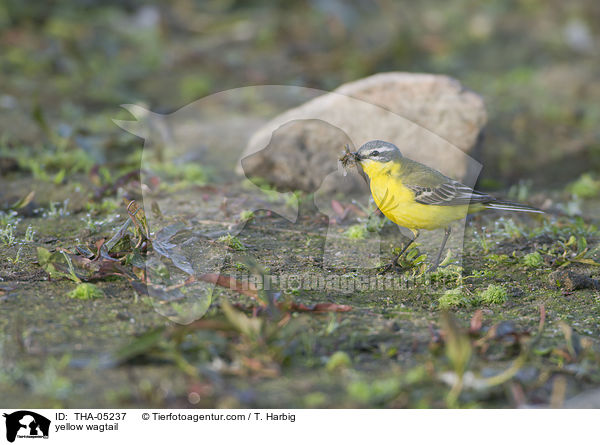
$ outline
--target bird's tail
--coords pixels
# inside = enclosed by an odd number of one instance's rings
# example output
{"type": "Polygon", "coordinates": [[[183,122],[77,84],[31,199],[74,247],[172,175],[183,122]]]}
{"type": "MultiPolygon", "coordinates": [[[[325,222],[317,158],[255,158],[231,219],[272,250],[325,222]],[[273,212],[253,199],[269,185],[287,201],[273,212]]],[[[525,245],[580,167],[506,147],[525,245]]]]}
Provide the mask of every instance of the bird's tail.
{"type": "Polygon", "coordinates": [[[513,211],[525,212],[534,213],[538,213],[543,214],[543,211],[533,207],[526,205],[518,203],[507,201],[496,200],[484,204],[484,207],[488,209],[498,210],[513,211]]]}

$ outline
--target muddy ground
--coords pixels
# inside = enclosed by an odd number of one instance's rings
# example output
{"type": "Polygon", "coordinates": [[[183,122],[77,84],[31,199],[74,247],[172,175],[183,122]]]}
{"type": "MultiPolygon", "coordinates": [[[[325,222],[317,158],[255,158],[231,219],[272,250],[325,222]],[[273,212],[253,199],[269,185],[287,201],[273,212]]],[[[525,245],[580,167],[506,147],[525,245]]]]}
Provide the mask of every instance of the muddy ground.
{"type": "MultiPolygon", "coordinates": [[[[552,213],[539,217],[511,217],[492,213],[468,219],[461,264],[453,260],[433,274],[425,271],[428,257],[413,253],[404,270],[356,269],[323,266],[322,259],[327,230],[322,214],[304,211],[294,224],[273,213],[256,211],[234,236],[222,236],[238,224],[244,207],[237,208],[235,198],[245,191],[232,182],[213,190],[204,210],[212,219],[192,220],[182,226],[208,236],[191,250],[207,245],[224,259],[220,274],[241,278],[253,273],[301,277],[307,274],[346,278],[341,284],[307,289],[290,282],[271,291],[247,295],[219,285],[210,290],[212,304],[205,315],[189,325],[178,324],[169,316],[191,310],[186,306],[156,309],[175,295],[147,295],[134,260],[121,260],[125,274],[89,275],[75,263],[75,274],[103,291],[99,296],[69,294],[80,285],[69,275],[51,277],[37,248],[56,253],[65,248],[78,258],[77,245],[94,249],[98,240],[110,240],[128,218],[126,204],[110,198],[110,209],[93,209],[90,223],[84,208],[36,216],[37,200],[18,210],[14,244],[1,244],[2,393],[4,406],[90,407],[94,406],[221,407],[511,407],[528,405],[561,406],[597,387],[600,362],[598,284],[594,279],[600,254],[597,231],[592,221],[552,213]],[[394,288],[363,286],[371,278],[396,279],[394,288]],[[300,311],[295,305],[331,304],[322,312],[300,311]],[[280,305],[274,309],[264,308],[261,299],[277,298],[280,305]],[[34,239],[25,241],[29,226],[34,239]]],[[[375,235],[365,230],[360,238],[347,229],[365,224],[364,219],[351,214],[337,225],[337,235],[345,239],[346,255],[352,260],[352,247],[375,235]]],[[[389,224],[382,228],[381,258],[384,265],[405,239],[389,224]]],[[[131,251],[142,258],[152,254],[152,249],[135,249],[139,233],[130,227],[121,246],[109,252],[114,258],[131,251]]],[[[170,284],[177,284],[181,272],[169,258],[161,260],[172,273],[170,284]]],[[[182,228],[171,242],[182,245],[192,237],[182,228]]],[[[70,184],[53,187],[58,195],[72,193],[70,184]]],[[[60,254],[51,260],[58,270],[67,270],[60,254]]],[[[163,216],[164,226],[173,227],[178,215],[163,216]]],[[[207,191],[206,187],[190,186],[193,193],[207,191]]],[[[26,185],[37,192],[44,184],[26,185]]],[[[536,194],[534,200],[549,199],[536,194]]]]}

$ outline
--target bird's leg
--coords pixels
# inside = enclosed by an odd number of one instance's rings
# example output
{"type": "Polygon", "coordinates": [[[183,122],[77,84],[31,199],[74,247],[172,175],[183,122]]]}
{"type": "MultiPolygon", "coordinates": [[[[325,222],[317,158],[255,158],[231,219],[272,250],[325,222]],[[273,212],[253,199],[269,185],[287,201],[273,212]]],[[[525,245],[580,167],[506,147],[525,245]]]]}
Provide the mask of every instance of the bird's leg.
{"type": "Polygon", "coordinates": [[[448,239],[451,232],[451,229],[449,225],[445,230],[445,234],[440,248],[436,258],[434,262],[430,268],[429,267],[428,271],[431,272],[435,271],[438,267],[442,254],[448,239]]]}
{"type": "Polygon", "coordinates": [[[387,272],[393,267],[399,267],[399,263],[398,262],[400,258],[417,238],[419,236],[419,232],[418,230],[414,230],[413,232],[414,236],[403,248],[399,254],[396,257],[393,262],[387,265],[382,271],[382,273],[386,273],[387,272]]]}

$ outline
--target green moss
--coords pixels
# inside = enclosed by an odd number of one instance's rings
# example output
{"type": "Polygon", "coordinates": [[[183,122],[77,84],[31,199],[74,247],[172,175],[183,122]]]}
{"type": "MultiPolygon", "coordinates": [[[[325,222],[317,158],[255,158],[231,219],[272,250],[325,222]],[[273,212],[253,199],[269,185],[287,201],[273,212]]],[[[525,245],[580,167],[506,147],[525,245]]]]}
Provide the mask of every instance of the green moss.
{"type": "Polygon", "coordinates": [[[522,259],[524,265],[530,268],[537,268],[543,265],[544,263],[543,258],[540,253],[536,251],[537,252],[530,253],[526,255],[522,259]]]}
{"type": "Polygon", "coordinates": [[[485,257],[488,264],[501,265],[507,265],[512,263],[512,262],[509,256],[505,254],[490,254],[485,257]]]}
{"type": "Polygon", "coordinates": [[[175,164],[166,162],[168,163],[154,164],[151,165],[152,169],[157,172],[166,175],[169,179],[182,181],[185,183],[197,185],[202,185],[207,182],[208,176],[206,169],[203,165],[195,163],[179,164],[175,164]]]}
{"type": "Polygon", "coordinates": [[[600,180],[595,180],[590,173],[584,173],[575,181],[570,184],[566,189],[572,194],[582,198],[589,198],[596,197],[600,195],[600,180]]]}
{"type": "Polygon", "coordinates": [[[240,213],[240,220],[243,221],[248,221],[254,218],[255,216],[254,212],[250,210],[245,210],[240,213]]]}
{"type": "Polygon", "coordinates": [[[328,361],[326,365],[326,369],[330,372],[335,371],[349,367],[351,364],[351,360],[347,353],[342,351],[336,351],[330,356],[328,361]]]}
{"type": "Polygon", "coordinates": [[[436,270],[432,272],[427,272],[423,274],[421,278],[427,281],[431,282],[435,282],[454,283],[455,285],[459,285],[462,283],[463,275],[463,268],[455,264],[451,264],[445,267],[440,267],[436,270]]]}
{"type": "Polygon", "coordinates": [[[507,300],[507,293],[506,289],[502,286],[498,285],[490,284],[486,290],[480,293],[480,297],[482,302],[488,304],[504,304],[507,300]]]}
{"type": "Polygon", "coordinates": [[[355,239],[364,239],[366,235],[367,229],[362,225],[353,225],[348,228],[344,233],[348,238],[355,239]]]}
{"type": "Polygon", "coordinates": [[[240,271],[247,271],[249,270],[246,264],[239,262],[235,262],[233,265],[234,268],[240,271]]]}
{"type": "Polygon", "coordinates": [[[348,385],[347,390],[349,397],[359,403],[380,403],[386,400],[390,400],[396,397],[401,387],[401,381],[397,378],[386,378],[378,380],[370,380],[369,382],[362,380],[354,381],[348,385]]]}
{"type": "Polygon", "coordinates": [[[44,181],[51,181],[59,185],[64,179],[65,175],[80,172],[87,172],[91,169],[95,162],[93,158],[87,154],[85,150],[79,148],[71,149],[51,149],[45,146],[44,150],[34,149],[24,149],[18,154],[17,159],[18,164],[21,169],[30,172],[37,179],[44,181]]]}
{"type": "Polygon", "coordinates": [[[443,295],[439,297],[438,302],[441,308],[445,308],[456,307],[460,305],[463,297],[462,292],[459,288],[455,289],[451,289],[446,291],[443,295]]]}
{"type": "Polygon", "coordinates": [[[320,392],[312,392],[303,397],[304,403],[307,408],[316,408],[324,406],[327,402],[327,397],[324,393],[320,392]]]}
{"type": "Polygon", "coordinates": [[[447,309],[459,307],[466,307],[471,306],[477,302],[474,299],[467,295],[466,295],[461,287],[456,288],[447,290],[443,295],[438,298],[438,302],[441,309],[447,309]]]}
{"type": "Polygon", "coordinates": [[[232,249],[238,251],[242,251],[246,250],[246,248],[238,238],[229,234],[219,238],[218,241],[219,241],[225,244],[232,249]]]}
{"type": "Polygon", "coordinates": [[[86,300],[105,297],[102,290],[93,284],[89,283],[81,283],[74,289],[68,294],[70,298],[74,298],[82,300],[86,300]]]}
{"type": "Polygon", "coordinates": [[[347,388],[347,392],[349,397],[354,400],[360,403],[368,403],[371,395],[370,387],[367,382],[361,381],[356,381],[349,384],[347,388]]]}
{"type": "Polygon", "coordinates": [[[116,209],[120,207],[121,203],[117,200],[113,198],[105,198],[99,203],[93,201],[89,202],[86,202],[85,207],[87,211],[94,213],[113,213],[116,209]]]}

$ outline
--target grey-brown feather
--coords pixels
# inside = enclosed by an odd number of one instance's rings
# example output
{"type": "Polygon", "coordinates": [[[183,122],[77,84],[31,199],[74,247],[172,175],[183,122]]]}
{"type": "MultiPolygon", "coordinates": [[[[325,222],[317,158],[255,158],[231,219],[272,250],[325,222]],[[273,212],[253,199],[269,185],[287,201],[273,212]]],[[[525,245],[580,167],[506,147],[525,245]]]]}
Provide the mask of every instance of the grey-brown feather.
{"type": "Polygon", "coordinates": [[[415,201],[425,205],[453,206],[479,204],[491,209],[521,211],[539,213],[543,213],[541,210],[522,204],[499,200],[491,195],[477,191],[424,165],[406,158],[402,158],[401,174],[403,178],[403,184],[415,193],[415,201]]]}
{"type": "Polygon", "coordinates": [[[494,201],[495,198],[484,193],[478,192],[456,181],[453,181],[442,184],[435,188],[419,186],[407,184],[405,185],[415,193],[415,200],[421,204],[434,205],[442,205],[453,206],[474,204],[476,203],[485,204],[494,201]]]}

